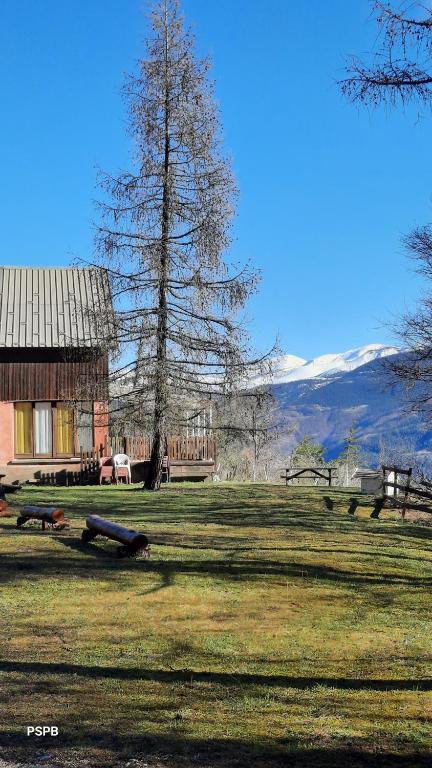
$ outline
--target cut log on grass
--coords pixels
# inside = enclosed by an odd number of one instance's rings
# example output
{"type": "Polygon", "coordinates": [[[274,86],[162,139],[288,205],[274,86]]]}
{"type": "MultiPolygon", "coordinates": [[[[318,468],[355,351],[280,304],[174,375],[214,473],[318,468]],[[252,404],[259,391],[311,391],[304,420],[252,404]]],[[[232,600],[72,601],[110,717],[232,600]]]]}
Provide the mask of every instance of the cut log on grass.
{"type": "Polygon", "coordinates": [[[140,555],[147,557],[149,556],[149,549],[148,540],[145,535],[134,530],[128,529],[120,525],[107,520],[97,515],[90,515],[86,521],[86,528],[82,533],[82,540],[87,543],[93,540],[96,536],[100,535],[118,542],[122,545],[117,548],[117,553],[119,557],[133,556],[140,555]]]}
{"type": "Polygon", "coordinates": [[[16,524],[19,529],[27,522],[31,520],[40,520],[42,525],[42,530],[46,529],[47,525],[49,525],[55,530],[61,530],[70,526],[64,517],[64,510],[62,509],[53,507],[49,508],[30,506],[26,506],[22,508],[16,524]]]}
{"type": "Polygon", "coordinates": [[[12,514],[9,508],[7,503],[4,499],[0,499],[0,517],[12,517],[12,514]]]}
{"type": "Polygon", "coordinates": [[[4,499],[4,494],[14,494],[21,490],[21,485],[17,484],[8,484],[0,483],[0,497],[4,499]]]}

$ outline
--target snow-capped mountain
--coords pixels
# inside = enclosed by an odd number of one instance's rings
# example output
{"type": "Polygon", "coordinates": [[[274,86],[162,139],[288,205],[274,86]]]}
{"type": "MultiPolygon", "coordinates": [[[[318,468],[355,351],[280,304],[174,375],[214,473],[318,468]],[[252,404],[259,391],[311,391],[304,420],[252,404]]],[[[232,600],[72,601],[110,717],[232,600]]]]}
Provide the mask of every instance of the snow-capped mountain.
{"type": "Polygon", "coordinates": [[[398,348],[381,344],[370,344],[341,353],[335,353],[325,354],[308,361],[293,355],[283,355],[274,361],[274,374],[272,383],[279,384],[337,374],[353,370],[375,360],[396,354],[401,351],[398,348]]]}
{"type": "Polygon", "coordinates": [[[356,425],[366,463],[379,464],[381,448],[394,450],[401,455],[405,451],[418,456],[422,454],[432,461],[432,433],[430,419],[412,409],[410,398],[415,397],[415,391],[406,392],[402,383],[395,380],[381,359],[393,354],[395,360],[407,354],[388,346],[375,344],[338,355],[326,355],[282,373],[280,377],[288,375],[294,378],[285,378],[273,384],[272,390],[286,419],[287,429],[281,440],[282,449],[287,455],[302,437],[309,435],[324,446],[328,461],[339,455],[345,444],[346,437],[351,426],[356,425]],[[304,376],[305,370],[310,375],[304,376]]]}

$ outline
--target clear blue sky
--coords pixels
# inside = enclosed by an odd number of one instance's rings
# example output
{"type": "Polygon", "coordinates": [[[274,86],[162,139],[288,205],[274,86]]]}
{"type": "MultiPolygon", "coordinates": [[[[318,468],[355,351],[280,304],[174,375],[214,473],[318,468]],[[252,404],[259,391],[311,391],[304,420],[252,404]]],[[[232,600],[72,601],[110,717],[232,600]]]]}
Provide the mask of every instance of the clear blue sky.
{"type": "MultiPolygon", "coordinates": [[[[412,304],[420,286],[401,251],[400,236],[414,225],[430,221],[432,188],[431,115],[418,118],[416,110],[394,113],[360,111],[343,101],[335,82],[341,74],[344,53],[368,51],[374,43],[376,31],[370,20],[368,0],[183,0],[184,9],[197,34],[199,52],[212,55],[227,148],[232,155],[241,194],[233,256],[240,259],[250,257],[263,270],[262,288],[247,310],[255,343],[264,347],[279,333],[284,350],[308,358],[326,352],[343,350],[374,341],[393,342],[392,332],[384,325],[391,317],[412,304]]],[[[143,0],[2,0],[0,7],[1,115],[0,263],[23,265],[67,265],[75,256],[91,256],[96,165],[111,170],[127,165],[129,146],[125,133],[125,116],[119,92],[123,76],[141,53],[145,26],[143,0]]]]}

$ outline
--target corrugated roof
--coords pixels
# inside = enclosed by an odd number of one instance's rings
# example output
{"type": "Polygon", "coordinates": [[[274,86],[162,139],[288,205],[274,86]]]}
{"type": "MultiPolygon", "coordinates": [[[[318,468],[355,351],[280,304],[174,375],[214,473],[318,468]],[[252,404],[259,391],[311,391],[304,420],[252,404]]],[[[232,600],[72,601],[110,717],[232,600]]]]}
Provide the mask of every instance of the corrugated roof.
{"type": "Polygon", "coordinates": [[[46,347],[96,347],[101,340],[100,326],[95,318],[106,314],[107,309],[110,305],[110,295],[107,276],[105,270],[94,268],[42,268],[0,267],[0,347],[46,347]]]}

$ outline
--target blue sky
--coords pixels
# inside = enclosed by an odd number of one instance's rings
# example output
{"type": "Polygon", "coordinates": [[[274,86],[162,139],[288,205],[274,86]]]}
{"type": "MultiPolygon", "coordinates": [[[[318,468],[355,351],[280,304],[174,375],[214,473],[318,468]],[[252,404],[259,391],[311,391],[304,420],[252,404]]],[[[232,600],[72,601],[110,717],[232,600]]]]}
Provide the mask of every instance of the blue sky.
{"type": "MultiPolygon", "coordinates": [[[[183,8],[198,37],[198,52],[212,55],[227,149],[232,156],[241,194],[232,255],[235,260],[250,258],[263,272],[262,288],[246,309],[255,344],[265,348],[278,333],[284,350],[307,358],[376,341],[395,341],[387,322],[412,305],[422,286],[403,254],[399,237],[414,226],[431,220],[432,183],[431,114],[419,115],[415,109],[396,112],[359,110],[343,101],[335,82],[342,72],[344,54],[370,51],[377,37],[367,0],[183,0],[183,8]]],[[[124,72],[132,70],[141,52],[145,28],[143,0],[19,0],[4,0],[0,5],[0,147],[2,178],[0,193],[0,263],[22,265],[68,265],[74,257],[91,255],[96,166],[111,170],[128,164],[129,141],[125,134],[125,114],[119,93],[124,72]]]]}

